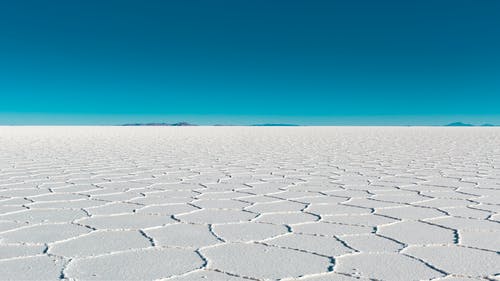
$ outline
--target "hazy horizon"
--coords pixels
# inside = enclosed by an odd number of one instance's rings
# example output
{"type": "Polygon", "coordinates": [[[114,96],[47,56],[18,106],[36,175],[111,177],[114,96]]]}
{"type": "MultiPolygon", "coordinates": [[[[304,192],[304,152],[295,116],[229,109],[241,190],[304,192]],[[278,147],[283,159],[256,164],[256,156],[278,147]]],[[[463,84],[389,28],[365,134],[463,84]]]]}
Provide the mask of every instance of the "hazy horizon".
{"type": "Polygon", "coordinates": [[[9,119],[7,115],[0,115],[0,125],[14,126],[18,125],[23,126],[49,126],[54,125],[69,126],[73,125],[78,126],[111,126],[129,124],[164,123],[172,124],[182,122],[187,122],[191,124],[206,126],[215,125],[221,125],[244,126],[260,124],[290,124],[304,126],[443,126],[448,124],[457,122],[479,126],[485,124],[500,125],[500,116],[494,116],[489,117],[453,116],[399,116],[395,118],[392,116],[377,116],[374,118],[364,116],[338,117],[334,118],[321,116],[321,117],[310,116],[304,117],[274,116],[270,117],[240,116],[137,116],[133,117],[126,115],[121,116],[119,115],[105,116],[95,115],[75,115],[71,116],[63,115],[23,114],[22,117],[9,119]]]}

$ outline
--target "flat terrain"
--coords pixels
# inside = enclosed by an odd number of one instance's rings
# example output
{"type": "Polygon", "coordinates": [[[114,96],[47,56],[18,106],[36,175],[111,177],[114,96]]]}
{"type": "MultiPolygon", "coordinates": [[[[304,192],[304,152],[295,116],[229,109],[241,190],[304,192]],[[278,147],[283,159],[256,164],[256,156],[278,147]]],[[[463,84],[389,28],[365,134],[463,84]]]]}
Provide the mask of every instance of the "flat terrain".
{"type": "Polygon", "coordinates": [[[156,280],[368,280],[479,280],[500,278],[500,128],[386,127],[19,127],[0,127],[0,280],[156,280]]]}

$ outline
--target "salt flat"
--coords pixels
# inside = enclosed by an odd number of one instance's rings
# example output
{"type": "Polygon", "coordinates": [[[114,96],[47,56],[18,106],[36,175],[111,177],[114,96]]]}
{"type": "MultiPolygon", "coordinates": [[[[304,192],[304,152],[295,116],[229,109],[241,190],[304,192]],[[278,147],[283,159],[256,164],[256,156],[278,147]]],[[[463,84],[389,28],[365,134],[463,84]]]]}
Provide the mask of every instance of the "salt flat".
{"type": "Polygon", "coordinates": [[[0,280],[7,280],[267,280],[479,280],[500,278],[500,128],[392,127],[41,127],[0,127],[0,280]]]}

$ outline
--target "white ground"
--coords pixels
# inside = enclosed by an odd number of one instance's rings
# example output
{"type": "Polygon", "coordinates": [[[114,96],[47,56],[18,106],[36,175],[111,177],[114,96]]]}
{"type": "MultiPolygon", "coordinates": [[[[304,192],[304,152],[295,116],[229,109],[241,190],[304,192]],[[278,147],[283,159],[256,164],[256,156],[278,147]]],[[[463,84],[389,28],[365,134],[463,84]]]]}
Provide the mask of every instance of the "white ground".
{"type": "Polygon", "coordinates": [[[368,278],[386,280],[471,280],[500,278],[500,128],[448,128],[302,127],[298,128],[206,127],[0,127],[0,280],[101,280],[105,279],[230,280],[351,280],[368,278]]]}

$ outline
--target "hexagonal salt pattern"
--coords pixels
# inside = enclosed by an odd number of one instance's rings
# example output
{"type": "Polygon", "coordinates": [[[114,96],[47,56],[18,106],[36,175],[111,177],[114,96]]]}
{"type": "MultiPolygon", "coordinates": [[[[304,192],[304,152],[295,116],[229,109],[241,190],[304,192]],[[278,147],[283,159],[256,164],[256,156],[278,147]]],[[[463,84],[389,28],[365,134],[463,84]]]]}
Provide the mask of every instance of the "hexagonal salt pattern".
{"type": "Polygon", "coordinates": [[[496,280],[500,277],[500,130],[496,128],[299,127],[295,128],[209,127],[156,128],[105,127],[0,127],[0,280],[334,280],[496,280]]]}

